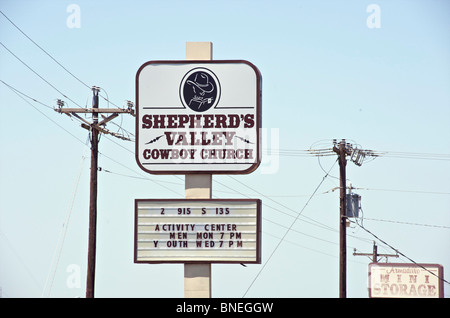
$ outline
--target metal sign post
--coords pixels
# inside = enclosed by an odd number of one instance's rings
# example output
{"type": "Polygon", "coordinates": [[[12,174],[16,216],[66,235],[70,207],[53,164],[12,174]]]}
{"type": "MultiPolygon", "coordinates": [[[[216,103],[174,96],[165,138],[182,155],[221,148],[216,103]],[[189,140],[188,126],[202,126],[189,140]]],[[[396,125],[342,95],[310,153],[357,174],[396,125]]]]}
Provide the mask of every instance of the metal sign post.
{"type": "MultiPolygon", "coordinates": [[[[195,264],[184,263],[184,298],[210,298],[211,296],[212,282],[211,263],[195,264]]],[[[205,174],[191,175],[185,174],[185,199],[199,199],[204,198],[208,199],[212,198],[212,174],[205,174]]],[[[212,60],[212,42],[186,42],[186,60],[212,60]]]]}

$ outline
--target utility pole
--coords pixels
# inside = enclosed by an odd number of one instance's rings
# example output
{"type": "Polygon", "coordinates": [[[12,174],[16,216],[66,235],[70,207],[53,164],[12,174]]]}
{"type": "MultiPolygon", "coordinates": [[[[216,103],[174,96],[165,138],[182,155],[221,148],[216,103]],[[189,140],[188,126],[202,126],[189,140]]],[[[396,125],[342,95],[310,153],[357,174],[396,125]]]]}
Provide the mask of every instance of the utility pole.
{"type": "Polygon", "coordinates": [[[99,134],[102,133],[110,134],[118,138],[129,140],[129,139],[112,132],[103,127],[108,122],[117,117],[119,113],[128,113],[134,115],[134,112],[130,106],[126,109],[115,108],[115,109],[110,108],[102,109],[99,108],[99,92],[100,88],[92,86],[93,96],[92,109],[74,108],[64,108],[64,102],[58,99],[58,108],[54,110],[69,116],[73,116],[82,121],[81,127],[90,131],[91,154],[90,185],[89,225],[88,252],[87,276],[86,283],[86,298],[94,298],[95,276],[96,248],[97,211],[97,184],[98,162],[98,150],[99,134]],[[92,124],[85,119],[78,115],[78,113],[88,113],[92,114],[92,124]],[[110,113],[111,115],[105,118],[99,123],[99,113],[110,113]]]}
{"type": "MultiPolygon", "coordinates": [[[[371,156],[376,157],[373,151],[360,149],[356,145],[356,147],[342,139],[339,143],[334,138],[333,143],[333,148],[321,149],[311,149],[312,153],[318,156],[323,156],[335,153],[338,155],[338,159],[340,170],[340,202],[339,217],[340,239],[339,273],[339,298],[346,298],[346,269],[347,265],[346,240],[346,229],[348,222],[348,217],[355,217],[355,215],[347,215],[346,174],[347,157],[348,155],[351,161],[358,166],[361,166],[367,156],[371,156]]],[[[350,198],[353,204],[353,199],[350,195],[350,198]]]]}
{"type": "Polygon", "coordinates": [[[340,247],[339,270],[339,298],[346,298],[346,260],[347,256],[346,251],[346,226],[347,222],[346,213],[346,166],[347,162],[346,157],[347,153],[345,140],[343,140],[339,143],[339,147],[334,146],[333,151],[338,154],[338,158],[340,170],[340,247]]]}
{"type": "Polygon", "coordinates": [[[374,240],[373,245],[373,250],[372,254],[368,253],[356,253],[356,249],[354,249],[354,251],[353,255],[356,256],[372,256],[372,262],[374,263],[378,263],[378,257],[386,257],[386,261],[387,263],[388,257],[394,257],[398,258],[400,256],[397,254],[378,254],[377,250],[377,246],[374,240]]]}
{"type": "MultiPolygon", "coordinates": [[[[88,251],[87,273],[86,290],[86,298],[94,298],[95,276],[96,246],[97,211],[97,185],[98,163],[98,139],[99,131],[93,127],[98,124],[98,113],[93,111],[93,125],[90,130],[91,138],[91,159],[90,182],[90,196],[89,219],[89,228],[88,251]]],[[[98,96],[99,91],[97,87],[92,87],[93,95],[93,104],[92,106],[93,110],[98,110],[99,103],[98,96]]]]}

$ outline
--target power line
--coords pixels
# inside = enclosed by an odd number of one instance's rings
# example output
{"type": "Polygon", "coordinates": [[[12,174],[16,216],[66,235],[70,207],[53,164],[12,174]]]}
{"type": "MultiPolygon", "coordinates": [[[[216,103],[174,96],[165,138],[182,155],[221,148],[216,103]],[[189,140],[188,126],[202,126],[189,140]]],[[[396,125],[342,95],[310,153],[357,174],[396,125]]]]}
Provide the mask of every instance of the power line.
{"type": "Polygon", "coordinates": [[[298,219],[298,218],[304,210],[311,200],[317,191],[328,175],[328,174],[334,166],[336,164],[337,160],[335,162],[329,170],[327,174],[323,177],[319,184],[314,191],[310,197],[289,227],[275,248],[269,256],[266,262],[265,262],[260,270],[256,276],[253,280],[248,288],[244,294],[243,297],[246,295],[268,263],[289,232],[298,219]]]}
{"type": "Polygon", "coordinates": [[[380,157],[389,157],[394,158],[411,159],[432,160],[442,160],[446,161],[450,160],[450,154],[425,153],[407,152],[382,151],[374,151],[374,155],[375,154],[380,157]]]}
{"type": "Polygon", "coordinates": [[[365,256],[369,257],[372,256],[372,262],[374,263],[378,263],[379,260],[383,257],[385,257],[387,262],[389,257],[394,257],[398,258],[400,256],[396,253],[397,254],[380,254],[378,253],[378,249],[376,244],[374,240],[373,245],[373,249],[372,253],[361,253],[357,252],[357,250],[355,247],[353,254],[355,256],[365,256]],[[379,259],[378,257],[380,256],[381,258],[379,259]]]}
{"type": "MultiPolygon", "coordinates": [[[[236,178],[230,175],[228,175],[228,177],[239,183],[244,186],[252,190],[258,194],[271,201],[281,206],[286,209],[295,213],[296,217],[298,217],[299,216],[297,211],[279,202],[260,192],[255,189],[250,187],[246,184],[240,181],[236,178]]],[[[310,219],[309,217],[303,216],[304,217],[310,219]]],[[[290,216],[292,216],[291,214],[290,216]]],[[[313,221],[315,221],[314,219],[313,221]]]]}
{"type": "Polygon", "coordinates": [[[379,219],[374,218],[370,218],[364,217],[364,220],[378,221],[382,222],[386,222],[400,224],[412,225],[417,226],[430,227],[439,228],[450,229],[450,226],[437,225],[418,223],[408,222],[391,220],[379,219]]]}
{"type": "MultiPolygon", "coordinates": [[[[450,154],[426,153],[403,152],[381,151],[373,150],[366,154],[366,156],[374,158],[382,157],[391,158],[410,159],[429,160],[433,160],[450,161],[450,154]]],[[[270,155],[275,155],[291,157],[307,157],[316,156],[318,157],[333,156],[330,150],[332,148],[320,149],[299,150],[293,149],[275,149],[263,149],[263,153],[270,155]]]]}
{"type": "MultiPolygon", "coordinates": [[[[294,242],[284,239],[284,241],[289,243],[314,252],[329,256],[335,258],[337,258],[337,256],[327,253],[317,250],[307,246],[302,245],[297,242],[294,242]]],[[[283,239],[272,234],[265,232],[267,234],[279,240],[283,240],[283,239]]]]}
{"type": "Polygon", "coordinates": [[[450,285],[450,282],[440,277],[434,273],[430,271],[423,266],[419,264],[401,252],[397,249],[393,247],[389,244],[367,229],[356,221],[352,221],[351,219],[348,219],[350,222],[355,223],[361,228],[365,231],[370,234],[378,240],[390,248],[394,251],[407,259],[411,262],[425,270],[444,282],[450,285]]]}
{"type": "Polygon", "coordinates": [[[0,239],[4,239],[3,240],[14,255],[21,264],[34,283],[38,290],[41,291],[42,287],[40,283],[28,266],[29,262],[25,262],[22,258],[21,256],[16,250],[13,245],[9,240],[5,233],[3,232],[1,228],[0,229],[0,239]]]}
{"type": "MultiPolygon", "coordinates": [[[[87,144],[77,137],[53,120],[39,110],[21,96],[22,95],[39,104],[48,108],[53,109],[52,107],[20,91],[2,80],[0,80],[3,84],[9,88],[31,106],[58,126],[85,145],[87,144]]],[[[410,192],[416,193],[439,194],[450,194],[450,193],[444,192],[415,191],[411,190],[385,189],[359,188],[354,188],[357,189],[364,190],[387,191],[410,192]]],[[[252,190],[273,202],[278,204],[286,209],[296,213],[296,211],[291,208],[272,199],[271,196],[266,195],[256,190],[241,182],[237,179],[231,176],[228,176],[242,185],[252,190]]],[[[368,220],[380,221],[403,224],[417,225],[442,228],[448,228],[450,227],[415,223],[398,221],[364,218],[368,220]]],[[[136,177],[117,173],[104,169],[105,172],[125,177],[147,180],[158,184],[168,190],[173,191],[171,189],[160,184],[164,181],[158,181],[150,179],[147,177],[136,177]]],[[[135,173],[135,171],[110,157],[100,152],[100,154],[135,173]]],[[[319,224],[327,230],[335,230],[313,219],[307,218],[318,224],[316,224],[302,220],[305,222],[315,225],[319,224]]],[[[249,196],[240,192],[233,188],[227,186],[219,181],[215,180],[215,182],[234,191],[235,192],[247,197],[249,196]]],[[[265,204],[267,207],[292,217],[294,216],[274,207],[265,204]]],[[[130,149],[126,148],[109,138],[107,139],[117,144],[129,152],[134,153],[130,149]]],[[[321,194],[325,194],[335,190],[337,188],[334,188],[321,194]]],[[[293,197],[307,196],[305,195],[294,195],[293,197]]],[[[270,220],[267,221],[280,225],[270,220]]],[[[172,183],[170,182],[164,182],[166,183],[172,183]]]]}
{"type": "MultiPolygon", "coordinates": [[[[157,181],[150,179],[147,177],[138,177],[117,173],[100,167],[100,171],[111,174],[129,178],[138,179],[160,183],[158,182],[171,184],[182,185],[181,183],[177,183],[168,181],[157,181]]],[[[311,225],[335,232],[336,230],[326,225],[311,218],[302,215],[302,217],[309,219],[310,221],[305,220],[301,219],[300,221],[307,223],[311,225]]],[[[215,179],[215,182],[233,191],[234,192],[225,192],[228,193],[237,193],[247,198],[251,198],[251,196],[247,194],[243,193],[220,182],[215,179]]],[[[293,229],[291,231],[323,241],[334,244],[336,243],[316,237],[306,233],[293,229]]],[[[284,211],[269,205],[264,202],[264,206],[281,213],[294,218],[294,216],[284,211]]],[[[262,218],[267,221],[287,229],[288,227],[264,217],[262,218]]],[[[297,212],[291,208],[278,202],[279,201],[272,200],[272,201],[297,214],[297,212]]],[[[262,193],[255,190],[254,191],[259,193],[264,197],[271,199],[262,193]]],[[[351,236],[356,239],[364,240],[365,239],[350,235],[351,236]]],[[[216,190],[216,192],[224,192],[226,191],[216,190]]],[[[174,176],[180,179],[180,181],[182,177],[174,176]]],[[[165,187],[166,189],[173,190],[165,187]]]]}
{"type": "MultiPolygon", "coordinates": [[[[306,219],[311,220],[309,221],[302,219],[301,220],[301,221],[309,224],[323,228],[328,230],[335,231],[335,230],[327,225],[324,224],[313,219],[303,215],[299,215],[298,211],[297,211],[282,204],[276,201],[272,200],[274,202],[280,205],[284,208],[290,211],[295,213],[295,215],[293,215],[287,212],[267,204],[267,203],[263,202],[264,206],[272,209],[273,210],[293,218],[297,218],[300,216],[306,219]]],[[[231,190],[235,193],[237,193],[248,198],[252,198],[250,196],[238,191],[237,190],[226,185],[216,180],[213,181],[231,190]]],[[[269,198],[263,194],[260,194],[263,196],[267,198],[269,198]]],[[[310,198],[311,200],[311,196],[310,194],[310,198]]]]}
{"type": "MultiPolygon", "coordinates": [[[[9,85],[2,81],[3,84],[9,88],[20,97],[33,107],[35,108],[37,107],[35,107],[21,96],[18,94],[20,94],[34,101],[35,102],[39,103],[48,108],[52,108],[51,107],[46,105],[31,97],[21,92],[9,85]]],[[[46,117],[59,126],[65,130],[64,128],[52,120],[47,116],[40,111],[38,110],[40,112],[46,117]]],[[[293,210],[283,205],[276,201],[272,200],[272,201],[285,207],[291,210],[293,210]]],[[[108,158],[120,164],[120,163],[105,155],[108,158]]],[[[255,191],[259,193],[265,197],[267,197],[267,196],[255,190],[255,191]]],[[[288,232],[292,227],[292,224],[290,228],[288,228],[288,232]]],[[[129,149],[125,148],[126,150],[131,152],[129,149]]],[[[132,171],[136,173],[134,170],[130,169],[132,171]]],[[[148,180],[153,181],[153,180],[148,179],[148,180]]],[[[314,192],[313,197],[315,194],[314,192]]],[[[271,222],[270,220],[267,221],[271,222]]],[[[236,191],[235,188],[234,191],[236,191]]],[[[72,133],[71,135],[73,136],[72,133]]],[[[74,137],[76,138],[75,135],[74,137]]],[[[79,140],[78,137],[77,139],[79,140]]],[[[237,181],[236,178],[235,180],[237,181]]],[[[376,189],[371,189],[374,190],[376,189]]],[[[396,190],[391,190],[394,191],[396,190]]],[[[294,223],[296,222],[295,220],[294,223]]],[[[122,166],[124,166],[123,164],[122,166]]],[[[127,168],[129,168],[128,166],[127,168]]],[[[378,190],[380,190],[379,188],[378,190]]],[[[386,191],[388,191],[387,189],[386,191]]],[[[70,132],[69,133],[70,135],[70,132]]],[[[330,170],[331,172],[331,169],[330,170]]],[[[287,235],[287,232],[286,233],[287,235]]]]}
{"type": "MultiPolygon", "coordinates": [[[[119,173],[103,168],[99,168],[99,171],[123,177],[137,179],[159,183],[166,183],[171,184],[182,185],[181,183],[177,183],[168,181],[158,181],[150,179],[147,177],[138,177],[119,173]]],[[[302,216],[311,220],[311,222],[306,220],[299,220],[309,224],[315,226],[328,230],[335,232],[336,230],[322,223],[310,218],[302,216]]],[[[291,231],[322,241],[332,244],[337,244],[337,243],[314,236],[300,231],[295,229],[291,229],[291,231]]],[[[217,183],[234,191],[233,192],[229,192],[218,190],[214,191],[216,192],[237,193],[247,198],[251,198],[251,196],[238,191],[220,182],[214,181],[217,183]]],[[[264,201],[263,205],[273,210],[294,218],[295,216],[285,212],[272,206],[267,205],[264,201]]],[[[265,217],[263,219],[271,223],[282,227],[288,230],[288,227],[284,225],[277,222],[271,220],[265,217]]],[[[298,213],[294,210],[276,201],[272,200],[273,202],[278,204],[291,211],[298,213]]],[[[365,239],[356,236],[348,235],[354,238],[365,241],[365,239]]],[[[260,194],[264,197],[268,198],[269,197],[260,192],[260,194]]],[[[173,190],[165,187],[166,189],[173,190]]],[[[174,176],[177,177],[181,179],[181,177],[174,176]]]]}
{"type": "MultiPolygon", "coordinates": [[[[91,90],[91,86],[90,86],[84,82],[78,77],[76,76],[71,72],[63,65],[52,56],[49,52],[44,49],[29,36],[20,28],[8,17],[0,10],[0,12],[11,24],[29,40],[42,51],[56,63],[64,70],[79,82],[90,90],[91,90]]],[[[115,106],[118,107],[118,106],[109,100],[109,97],[106,98],[99,94],[99,96],[109,103],[110,103],[115,106]]],[[[103,88],[103,90],[106,94],[107,95],[106,91],[103,88]]]]}
{"type": "MultiPolygon", "coordinates": [[[[336,245],[337,243],[314,236],[291,228],[290,231],[298,233],[321,241],[336,245]]],[[[277,225],[286,229],[288,229],[290,228],[286,226],[277,222],[271,220],[264,217],[263,218],[263,219],[273,224],[277,225]]]]}
{"type": "Polygon", "coordinates": [[[47,80],[32,68],[15,54],[1,42],[0,41],[0,45],[1,45],[12,55],[25,66],[41,79],[50,86],[54,89],[60,94],[71,101],[80,108],[82,108],[82,106],[81,106],[69,97],[62,92],[47,80]]]}
{"type": "MultiPolygon", "coordinates": [[[[268,152],[278,152],[278,154],[282,154],[283,152],[300,153],[304,156],[317,156],[319,160],[319,164],[322,170],[325,172],[323,168],[320,163],[320,157],[327,153],[331,153],[333,149],[325,149],[294,150],[285,149],[283,150],[277,149],[273,149],[268,152]]],[[[433,155],[437,160],[448,160],[445,158],[449,157],[450,159],[450,155],[446,154],[415,153],[411,152],[397,152],[400,154],[406,155],[410,155],[414,158],[419,159],[433,159],[433,155]],[[416,157],[421,156],[423,157],[416,157]]],[[[380,189],[358,188],[364,190],[390,191],[409,192],[422,193],[445,194],[450,194],[446,192],[431,192],[421,191],[385,189],[380,189]]],[[[12,90],[48,108],[53,108],[27,95],[1,80],[0,80],[3,84],[7,86],[12,90]]],[[[6,49],[28,67],[37,75],[40,77],[55,89],[62,95],[75,103],[75,102],[61,92],[55,87],[50,83],[43,78],[33,70],[0,42],[6,49]]],[[[119,129],[121,129],[129,134],[134,136],[133,134],[125,130],[119,125],[119,129]]],[[[390,152],[385,151],[376,156],[381,156],[390,152]]],[[[376,151],[369,151],[372,153],[379,153],[376,151]]],[[[405,156],[405,158],[411,158],[406,156],[405,156]]],[[[108,132],[114,135],[114,133],[108,132]]],[[[127,150],[131,152],[128,148],[127,150]]],[[[329,176],[335,178],[337,177],[329,176]]],[[[234,177],[233,179],[237,181],[234,177]]],[[[113,124],[118,125],[112,122],[113,124]]]]}
{"type": "MultiPolygon", "coordinates": [[[[73,207],[80,179],[83,168],[85,157],[83,154],[77,178],[75,184],[70,205],[68,209],[67,214],[62,227],[57,243],[51,265],[50,270],[56,257],[56,262],[56,263],[51,280],[50,286],[46,297],[50,296],[53,285],[54,280],[57,270],[59,263],[67,232],[73,207]],[[62,239],[61,244],[58,252],[58,256],[56,256],[58,243],[62,235],[62,239]]],[[[43,296],[51,273],[49,272],[47,279],[42,292],[43,296]]]]}
{"type": "MultiPolygon", "coordinates": [[[[28,104],[40,113],[49,120],[62,129],[70,135],[76,139],[84,145],[86,145],[86,143],[76,136],[59,124],[36,107],[21,95],[23,93],[20,93],[15,89],[8,85],[4,82],[2,80],[2,84],[3,83],[9,88],[18,96],[28,104]]],[[[44,104],[38,101],[36,101],[40,104],[44,104]]]]}
{"type": "MultiPolygon", "coordinates": [[[[99,168],[99,172],[100,171],[111,174],[129,178],[138,179],[149,181],[159,182],[171,184],[182,185],[181,183],[177,183],[168,181],[157,181],[144,177],[136,177],[134,176],[117,173],[103,168],[99,168]]],[[[305,233],[295,229],[291,229],[292,232],[294,232],[325,242],[332,244],[337,244],[337,243],[305,233]]],[[[277,222],[271,220],[265,217],[263,217],[263,219],[271,223],[287,229],[288,229],[288,227],[284,225],[277,222]]],[[[243,194],[239,192],[237,192],[238,193],[244,196],[249,197],[248,195],[243,194]]],[[[220,192],[222,191],[216,190],[216,192],[220,192]]],[[[267,197],[263,194],[260,194],[265,197],[267,197]]],[[[277,204],[279,202],[273,201],[277,204]]],[[[272,209],[273,207],[268,206],[272,209]]],[[[328,227],[324,229],[329,229],[328,227]]],[[[237,191],[233,192],[233,193],[237,193],[235,192],[237,191]]],[[[348,247],[351,248],[353,247],[348,247]]]]}
{"type": "MultiPolygon", "coordinates": [[[[55,121],[23,97],[24,96],[48,108],[54,109],[53,108],[39,101],[38,100],[27,95],[1,80],[1,82],[28,104],[40,113],[49,120],[62,129],[66,132],[85,146],[87,145],[86,143],[62,126],[55,121]]],[[[99,154],[105,157],[119,165],[137,174],[138,175],[142,175],[137,172],[126,165],[99,151],[99,154]]],[[[155,183],[164,188],[177,194],[170,188],[160,184],[161,181],[158,181],[147,178],[144,179],[155,183]]],[[[107,139],[117,144],[114,140],[111,139],[106,136],[103,136],[107,139]]],[[[132,151],[124,147],[121,147],[132,153],[132,151]]],[[[121,146],[120,144],[117,145],[121,146]]]]}
{"type": "Polygon", "coordinates": [[[311,149],[307,150],[291,149],[276,149],[273,148],[269,149],[263,149],[263,153],[270,155],[275,155],[288,156],[301,157],[322,156],[328,156],[332,155],[327,149],[319,150],[311,149]]]}
{"type": "MultiPolygon", "coordinates": [[[[144,177],[138,177],[117,173],[100,167],[99,171],[111,174],[129,178],[138,179],[149,181],[166,183],[171,184],[182,185],[181,183],[177,183],[168,181],[157,181],[144,177]]],[[[328,243],[336,245],[337,243],[303,232],[291,228],[290,232],[294,232],[314,239],[328,243]]],[[[264,220],[284,228],[288,230],[288,227],[284,225],[277,222],[271,220],[265,217],[263,217],[264,220]]],[[[327,255],[332,255],[307,247],[291,242],[291,243],[322,254],[327,255]]],[[[249,196],[237,191],[231,193],[238,193],[242,195],[251,198],[249,196]]],[[[264,205],[270,208],[274,209],[279,212],[283,212],[270,206],[267,206],[264,202],[264,205]]],[[[317,226],[318,225],[313,223],[302,220],[307,223],[317,226]]],[[[323,227],[327,230],[334,230],[328,227],[323,227]]],[[[357,239],[364,240],[364,239],[353,236],[351,236],[357,239]]],[[[270,235],[275,237],[277,237],[269,233],[263,232],[270,235]]],[[[217,190],[214,192],[221,192],[223,191],[217,190]]],[[[273,201],[277,204],[279,202],[273,201]]],[[[266,197],[263,193],[262,196],[266,197]]],[[[354,248],[349,246],[348,248],[354,248]]],[[[315,221],[316,222],[320,224],[319,222],[315,221]]],[[[292,215],[286,214],[290,216],[292,215]]]]}
{"type": "Polygon", "coordinates": [[[27,38],[42,51],[48,56],[62,68],[73,77],[83,85],[87,87],[90,91],[91,87],[85,83],[71,72],[59,62],[49,53],[39,45],[32,39],[21,29],[8,17],[0,10],[0,12],[9,22],[27,38]]]}
{"type": "MultiPolygon", "coordinates": [[[[350,154],[354,159],[359,158],[359,161],[370,160],[381,157],[429,160],[443,160],[447,161],[450,160],[450,154],[429,153],[415,152],[382,151],[362,149],[360,145],[352,141],[352,144],[347,144],[349,147],[350,154]]],[[[334,155],[333,149],[330,145],[336,141],[334,140],[323,140],[313,143],[309,149],[273,149],[275,148],[267,149],[263,149],[263,152],[270,155],[275,155],[297,157],[307,157],[314,156],[321,157],[334,155]]]]}
{"type": "MultiPolygon", "coordinates": [[[[2,80],[0,80],[3,84],[9,88],[20,97],[38,111],[46,117],[57,125],[65,130],[70,134],[76,138],[81,141],[80,139],[79,139],[69,132],[64,128],[39,110],[21,96],[19,95],[22,95],[35,102],[50,109],[56,110],[52,107],[22,92],[8,84],[2,80]]],[[[112,135],[120,139],[127,140],[127,138],[110,131],[109,130],[105,128],[101,128],[101,132],[112,135]]],[[[83,125],[85,122],[83,119],[78,116],[74,116],[70,118],[74,118],[78,121],[83,125]]],[[[61,112],[60,110],[57,111],[61,112]]]]}
{"type": "MultiPolygon", "coordinates": [[[[97,187],[98,155],[99,153],[98,148],[98,144],[100,132],[104,132],[101,127],[98,126],[98,114],[103,112],[104,110],[98,108],[98,88],[93,88],[94,97],[93,98],[93,107],[90,111],[93,115],[93,123],[89,125],[91,137],[91,166],[90,189],[89,223],[88,257],[86,292],[86,297],[94,297],[95,277],[96,242],[97,202],[97,187]]],[[[68,131],[51,119],[27,100],[15,90],[9,86],[8,87],[21,98],[46,117],[63,129],[68,132],[68,131]]],[[[114,114],[107,118],[108,120],[115,118],[116,114],[114,114]]],[[[120,112],[120,109],[116,109],[115,112],[120,112]]],[[[75,113],[78,110],[71,110],[75,113]]],[[[129,113],[132,110],[128,109],[129,113]]],[[[101,122],[106,122],[106,119],[101,122]]]]}
{"type": "Polygon", "coordinates": [[[352,189],[362,190],[377,191],[396,192],[414,193],[429,194],[448,195],[450,195],[450,192],[446,192],[428,191],[411,190],[395,189],[386,189],[368,188],[361,188],[357,187],[352,189]]]}
{"type": "Polygon", "coordinates": [[[9,88],[14,92],[17,94],[20,94],[37,103],[41,105],[50,109],[52,109],[54,108],[44,103],[37,100],[38,99],[33,98],[26,94],[13,87],[2,80],[0,80],[3,84],[9,88]]]}

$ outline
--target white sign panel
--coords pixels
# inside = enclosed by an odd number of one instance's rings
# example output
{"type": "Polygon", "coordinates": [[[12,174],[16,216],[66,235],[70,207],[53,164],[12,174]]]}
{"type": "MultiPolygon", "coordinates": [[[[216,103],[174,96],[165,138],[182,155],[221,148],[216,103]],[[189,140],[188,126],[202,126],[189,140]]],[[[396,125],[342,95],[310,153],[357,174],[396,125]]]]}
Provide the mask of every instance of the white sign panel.
{"type": "Polygon", "coordinates": [[[183,263],[187,262],[236,263],[261,263],[261,251],[261,201],[257,199],[167,199],[135,199],[135,263],[183,263]]]}
{"type": "Polygon", "coordinates": [[[369,297],[376,298],[436,298],[443,297],[443,269],[441,265],[435,264],[415,264],[393,263],[371,263],[369,266],[369,297]]]}
{"type": "Polygon", "coordinates": [[[243,174],[252,172],[257,168],[261,160],[260,147],[261,107],[261,76],[259,70],[252,64],[246,61],[150,61],[141,66],[136,75],[136,159],[138,164],[144,171],[155,174],[184,174],[200,172],[204,173],[225,174],[235,173],[243,174]]]}

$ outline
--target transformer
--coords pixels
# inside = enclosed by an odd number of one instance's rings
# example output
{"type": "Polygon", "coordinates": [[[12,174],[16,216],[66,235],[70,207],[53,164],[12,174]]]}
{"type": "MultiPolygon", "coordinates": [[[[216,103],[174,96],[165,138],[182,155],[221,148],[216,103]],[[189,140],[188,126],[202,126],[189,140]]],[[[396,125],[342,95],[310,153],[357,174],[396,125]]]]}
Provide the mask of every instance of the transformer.
{"type": "Polygon", "coordinates": [[[359,213],[361,205],[361,196],[357,194],[353,193],[349,194],[346,194],[346,216],[349,218],[355,218],[359,217],[359,213]]]}

